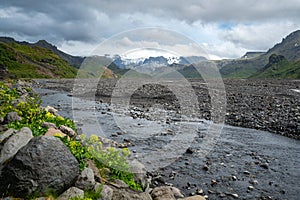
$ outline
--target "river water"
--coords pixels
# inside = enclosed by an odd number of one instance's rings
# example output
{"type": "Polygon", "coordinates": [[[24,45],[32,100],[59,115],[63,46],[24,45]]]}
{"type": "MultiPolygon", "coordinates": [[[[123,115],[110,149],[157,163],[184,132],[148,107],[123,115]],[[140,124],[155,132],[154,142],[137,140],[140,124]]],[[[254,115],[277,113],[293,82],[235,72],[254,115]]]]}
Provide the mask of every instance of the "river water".
{"type": "Polygon", "coordinates": [[[211,199],[233,199],[236,193],[239,199],[299,199],[300,185],[300,141],[267,132],[213,123],[202,119],[179,116],[176,112],[164,110],[158,106],[152,108],[145,113],[137,108],[127,109],[113,105],[85,100],[69,96],[67,92],[44,89],[34,89],[40,94],[44,106],[50,105],[58,109],[62,116],[74,119],[81,130],[88,135],[95,134],[109,138],[119,142],[131,142],[130,148],[135,158],[144,163],[148,171],[154,171],[161,176],[162,180],[181,189],[185,195],[193,194],[200,190],[211,199]],[[142,112],[144,117],[140,117],[142,112]]]}

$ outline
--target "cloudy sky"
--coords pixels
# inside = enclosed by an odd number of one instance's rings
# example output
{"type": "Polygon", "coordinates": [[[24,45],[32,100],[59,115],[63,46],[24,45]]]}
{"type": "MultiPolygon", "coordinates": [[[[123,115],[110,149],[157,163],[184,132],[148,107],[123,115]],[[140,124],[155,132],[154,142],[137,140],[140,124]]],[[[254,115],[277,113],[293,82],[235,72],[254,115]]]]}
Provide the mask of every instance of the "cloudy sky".
{"type": "Polygon", "coordinates": [[[182,54],[189,55],[196,54],[192,47],[197,43],[212,59],[225,58],[234,58],[242,56],[247,51],[264,51],[281,41],[283,37],[296,30],[300,29],[300,0],[229,0],[125,0],[42,0],[1,0],[0,7],[0,35],[13,37],[18,40],[33,42],[44,39],[52,43],[62,50],[75,55],[88,55],[93,54],[95,48],[104,43],[117,45],[111,45],[105,49],[108,53],[117,52],[118,49],[123,51],[138,47],[145,48],[150,44],[162,45],[162,48],[175,52],[180,48],[182,54]],[[144,29],[152,27],[151,31],[139,31],[144,29]],[[172,38],[172,42],[163,43],[163,41],[172,38]],[[181,39],[187,37],[191,42],[181,39]],[[114,43],[106,43],[114,39],[114,43]],[[154,29],[168,31],[153,31],[154,29]]]}

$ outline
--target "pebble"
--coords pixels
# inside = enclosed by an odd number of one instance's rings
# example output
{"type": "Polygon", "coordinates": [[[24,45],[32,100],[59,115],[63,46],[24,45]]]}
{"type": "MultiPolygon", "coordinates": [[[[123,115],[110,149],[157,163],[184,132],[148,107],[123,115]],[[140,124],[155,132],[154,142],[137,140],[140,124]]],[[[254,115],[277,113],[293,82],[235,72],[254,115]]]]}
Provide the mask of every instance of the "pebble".
{"type": "Polygon", "coordinates": [[[271,180],[269,183],[270,186],[274,184],[273,180],[272,182],[271,180]]]}
{"type": "Polygon", "coordinates": [[[230,194],[232,197],[237,198],[239,197],[238,194],[232,193],[234,194],[230,194]]]}
{"type": "Polygon", "coordinates": [[[248,182],[254,185],[259,183],[258,182],[258,181],[254,179],[255,180],[251,180],[248,182]]]}
{"type": "Polygon", "coordinates": [[[130,143],[132,141],[130,139],[124,138],[124,142],[130,143]]]}
{"type": "Polygon", "coordinates": [[[116,132],[117,135],[122,135],[126,133],[122,131],[121,131],[116,132]]]}
{"type": "Polygon", "coordinates": [[[197,194],[202,195],[203,194],[203,190],[201,189],[200,188],[197,192],[197,194]]]}
{"type": "Polygon", "coordinates": [[[250,173],[251,172],[247,171],[242,172],[247,175],[250,175],[250,173]]]}
{"type": "Polygon", "coordinates": [[[165,184],[165,182],[162,176],[156,176],[158,177],[154,177],[153,180],[154,181],[164,184],[165,184]]]}
{"type": "Polygon", "coordinates": [[[217,181],[213,179],[211,181],[211,185],[213,186],[217,184],[217,181]]]}
{"type": "Polygon", "coordinates": [[[194,151],[190,146],[186,151],[187,154],[193,154],[194,152],[194,151]]]}
{"type": "Polygon", "coordinates": [[[202,169],[206,171],[210,170],[208,169],[210,168],[206,165],[204,165],[202,169]]]}
{"type": "Polygon", "coordinates": [[[268,169],[269,168],[269,164],[267,163],[263,163],[259,166],[265,169],[268,169]]]}
{"type": "Polygon", "coordinates": [[[225,195],[227,194],[221,193],[220,192],[219,197],[223,198],[227,196],[225,195]]]}
{"type": "Polygon", "coordinates": [[[254,190],[254,187],[252,186],[248,186],[249,191],[250,190],[254,190]]]}
{"type": "Polygon", "coordinates": [[[237,177],[236,176],[232,176],[232,180],[235,181],[237,180],[237,177]]]}

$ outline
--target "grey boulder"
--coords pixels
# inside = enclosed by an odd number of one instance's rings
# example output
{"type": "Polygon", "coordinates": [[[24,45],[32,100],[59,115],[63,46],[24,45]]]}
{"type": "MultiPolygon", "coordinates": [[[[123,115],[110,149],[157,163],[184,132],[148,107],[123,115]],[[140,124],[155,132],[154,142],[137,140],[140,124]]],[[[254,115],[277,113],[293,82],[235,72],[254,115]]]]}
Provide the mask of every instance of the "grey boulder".
{"type": "MultiPolygon", "coordinates": [[[[25,127],[20,130],[20,131],[13,135],[9,137],[7,141],[4,144],[1,150],[0,159],[0,165],[1,165],[6,161],[12,158],[18,151],[20,149],[28,143],[33,137],[32,132],[29,128],[25,127]]],[[[10,129],[3,134],[5,134],[10,135],[14,133],[14,129],[10,129]]]]}
{"type": "Polygon", "coordinates": [[[101,196],[101,200],[112,200],[113,194],[113,189],[110,187],[106,185],[103,185],[102,187],[101,196]]]}
{"type": "Polygon", "coordinates": [[[79,198],[83,198],[84,196],[84,191],[80,189],[75,187],[72,187],[70,188],[58,197],[57,200],[69,200],[70,198],[74,198],[78,197],[79,198]]]}
{"type": "Polygon", "coordinates": [[[64,133],[68,135],[68,136],[74,138],[72,137],[76,137],[76,132],[72,129],[69,127],[62,125],[59,127],[59,131],[60,130],[64,133]]]}
{"type": "Polygon", "coordinates": [[[135,159],[129,162],[130,171],[133,172],[135,181],[141,184],[143,188],[147,188],[149,184],[147,180],[147,172],[145,167],[142,163],[135,159]]]}
{"type": "Polygon", "coordinates": [[[0,134],[0,143],[1,143],[7,139],[13,134],[17,132],[15,129],[9,128],[11,129],[9,129],[4,132],[0,134]]]}
{"type": "Polygon", "coordinates": [[[94,188],[96,182],[95,182],[93,170],[89,168],[85,168],[81,173],[79,177],[78,176],[76,183],[75,181],[75,186],[81,189],[85,190],[89,190],[94,188]]]}
{"type": "Polygon", "coordinates": [[[149,193],[143,192],[139,192],[128,189],[114,189],[113,193],[112,200],[152,200],[152,199],[149,193]]]}
{"type": "Polygon", "coordinates": [[[7,114],[4,119],[4,123],[7,124],[8,124],[15,121],[21,121],[22,119],[18,114],[17,112],[11,112],[7,114]]]}
{"type": "Polygon", "coordinates": [[[0,179],[0,196],[11,196],[25,198],[31,195],[42,196],[51,193],[60,194],[74,184],[79,174],[79,166],[78,162],[65,145],[58,138],[47,136],[41,136],[36,138],[31,139],[29,143],[18,151],[18,152],[4,167],[0,179]]]}
{"type": "Polygon", "coordinates": [[[178,198],[182,198],[184,197],[180,190],[177,188],[169,186],[159,186],[161,187],[157,187],[152,190],[151,193],[152,198],[158,200],[167,200],[165,199],[172,200],[176,200],[178,198]]]}

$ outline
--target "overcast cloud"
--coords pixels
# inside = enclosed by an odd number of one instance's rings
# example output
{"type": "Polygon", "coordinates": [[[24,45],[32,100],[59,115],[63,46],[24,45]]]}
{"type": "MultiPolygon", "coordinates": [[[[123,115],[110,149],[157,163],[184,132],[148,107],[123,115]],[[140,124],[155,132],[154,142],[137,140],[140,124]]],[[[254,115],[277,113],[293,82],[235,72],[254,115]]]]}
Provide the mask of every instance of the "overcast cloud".
{"type": "MultiPolygon", "coordinates": [[[[166,1],[160,0],[129,0],[125,1],[117,0],[45,0],[41,1],[33,0],[2,0],[0,6],[0,34],[18,39],[33,42],[44,38],[66,52],[77,55],[89,55],[102,42],[121,32],[148,27],[159,27],[180,33],[196,42],[213,58],[232,58],[239,57],[247,51],[254,50],[264,51],[281,41],[281,39],[293,31],[300,29],[300,0],[285,1],[281,0],[233,0],[229,1],[223,0],[170,0],[166,1]]],[[[140,38],[137,36],[124,38],[120,38],[120,43],[125,41],[142,45],[153,42],[159,37],[161,42],[165,37],[168,41],[169,36],[152,33],[148,36],[140,38]]],[[[190,44],[185,44],[173,39],[174,44],[168,43],[162,44],[163,48],[175,46],[185,49],[185,55],[193,54],[190,44]]]]}

